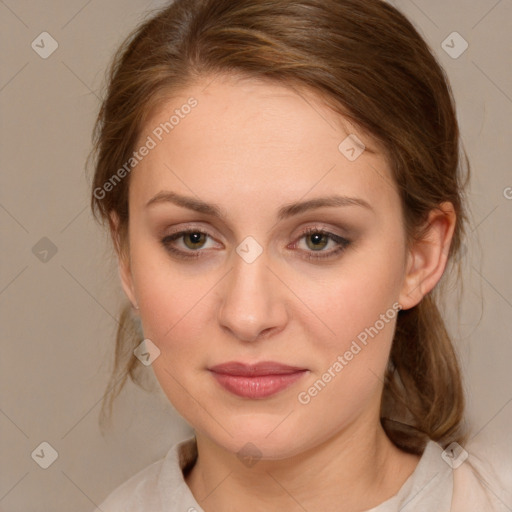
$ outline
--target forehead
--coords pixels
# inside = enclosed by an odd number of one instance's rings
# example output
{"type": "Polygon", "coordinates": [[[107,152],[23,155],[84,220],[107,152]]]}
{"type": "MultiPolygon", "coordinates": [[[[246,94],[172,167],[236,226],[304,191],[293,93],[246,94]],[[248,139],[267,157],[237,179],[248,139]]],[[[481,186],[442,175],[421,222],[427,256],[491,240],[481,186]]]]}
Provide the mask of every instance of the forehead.
{"type": "MultiPolygon", "coordinates": [[[[177,190],[218,201],[227,201],[236,191],[237,197],[260,203],[271,197],[282,202],[298,199],[311,191],[311,195],[336,192],[348,195],[364,195],[367,201],[374,204],[396,199],[391,177],[385,156],[373,140],[363,134],[345,118],[332,111],[313,93],[261,80],[218,77],[202,81],[169,98],[154,111],[142,130],[139,146],[150,138],[154,145],[132,174],[130,189],[130,201],[146,201],[162,190],[177,190]],[[353,145],[357,159],[349,158],[343,153],[353,145]],[[354,142],[362,142],[367,148],[357,157],[361,150],[354,142]]],[[[348,156],[354,157],[354,150],[348,156]]]]}

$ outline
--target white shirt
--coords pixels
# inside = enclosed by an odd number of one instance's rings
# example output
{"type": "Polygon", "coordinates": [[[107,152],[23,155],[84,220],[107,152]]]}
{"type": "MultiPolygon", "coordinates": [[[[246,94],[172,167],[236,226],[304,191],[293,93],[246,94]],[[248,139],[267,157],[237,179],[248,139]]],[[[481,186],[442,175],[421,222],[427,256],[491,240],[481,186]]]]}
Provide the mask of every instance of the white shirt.
{"type": "MultiPolygon", "coordinates": [[[[510,460],[500,466],[487,463],[472,450],[467,459],[458,468],[454,463],[450,464],[442,457],[443,448],[434,441],[429,441],[416,468],[402,486],[396,495],[366,512],[512,512],[512,464],[510,460]]],[[[204,512],[195,499],[183,476],[183,468],[193,465],[197,456],[197,447],[194,436],[174,445],[165,457],[142,470],[113,491],[99,507],[102,512],[204,512]]]]}

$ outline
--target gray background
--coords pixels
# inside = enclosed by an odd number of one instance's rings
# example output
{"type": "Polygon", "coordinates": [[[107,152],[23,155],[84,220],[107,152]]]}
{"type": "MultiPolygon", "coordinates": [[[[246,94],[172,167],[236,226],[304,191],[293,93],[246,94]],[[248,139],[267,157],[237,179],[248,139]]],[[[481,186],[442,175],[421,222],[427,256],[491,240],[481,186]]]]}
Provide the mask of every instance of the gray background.
{"type": "MultiPolygon", "coordinates": [[[[129,383],[117,401],[112,428],[102,438],[98,425],[100,401],[108,379],[113,352],[116,321],[122,296],[117,272],[106,237],[93,221],[88,207],[89,191],[84,166],[90,147],[90,135],[99,104],[105,69],[114,51],[128,33],[156,3],[139,0],[56,0],[48,3],[32,0],[0,0],[1,65],[0,69],[1,147],[0,223],[3,235],[0,274],[1,340],[0,362],[0,509],[7,511],[91,511],[117,485],[167,452],[171,445],[191,432],[173,410],[161,391],[150,395],[129,383]],[[30,454],[45,440],[58,452],[58,459],[46,470],[38,466],[30,454]],[[59,43],[56,52],[43,60],[30,45],[45,30],[59,43]],[[58,252],[41,253],[49,244],[41,238],[48,238],[58,252]]],[[[464,271],[465,285],[459,317],[455,305],[459,299],[454,292],[445,308],[446,317],[463,361],[469,405],[468,416],[476,439],[495,436],[510,443],[512,384],[510,377],[512,310],[511,234],[512,218],[511,128],[512,108],[512,72],[510,63],[512,7],[511,0],[452,1],[436,0],[400,0],[393,3],[413,21],[440,59],[453,85],[464,142],[472,162],[473,176],[470,193],[472,216],[464,271]],[[470,45],[460,57],[453,59],[443,50],[441,43],[456,30],[470,45]]]]}

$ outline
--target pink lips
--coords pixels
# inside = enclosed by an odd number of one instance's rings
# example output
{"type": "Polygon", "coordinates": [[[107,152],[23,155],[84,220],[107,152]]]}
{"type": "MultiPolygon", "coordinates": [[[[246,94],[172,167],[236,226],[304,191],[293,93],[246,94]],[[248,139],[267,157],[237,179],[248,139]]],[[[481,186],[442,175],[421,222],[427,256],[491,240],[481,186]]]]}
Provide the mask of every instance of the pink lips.
{"type": "Polygon", "coordinates": [[[265,361],[252,365],[237,362],[230,362],[214,366],[209,369],[219,384],[227,390],[234,394],[244,398],[259,399],[265,398],[273,395],[283,390],[291,385],[303,376],[308,370],[302,368],[294,367],[270,361],[265,361]]]}

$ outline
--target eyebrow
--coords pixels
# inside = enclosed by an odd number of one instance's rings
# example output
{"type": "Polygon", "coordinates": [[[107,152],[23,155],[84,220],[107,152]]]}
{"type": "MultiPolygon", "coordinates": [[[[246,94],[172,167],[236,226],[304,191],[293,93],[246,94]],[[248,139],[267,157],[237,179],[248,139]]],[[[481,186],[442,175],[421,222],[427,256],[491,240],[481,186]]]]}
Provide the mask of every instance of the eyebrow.
{"type": "MultiPolygon", "coordinates": [[[[307,211],[324,207],[336,207],[359,206],[374,212],[373,208],[368,202],[361,198],[336,195],[321,197],[305,201],[291,203],[281,207],[278,211],[277,217],[280,221],[302,213],[307,211]]],[[[172,203],[185,208],[221,219],[226,220],[227,216],[223,209],[216,204],[208,203],[193,197],[180,195],[174,192],[166,191],[161,191],[147,202],[145,208],[158,204],[172,203]]]]}

